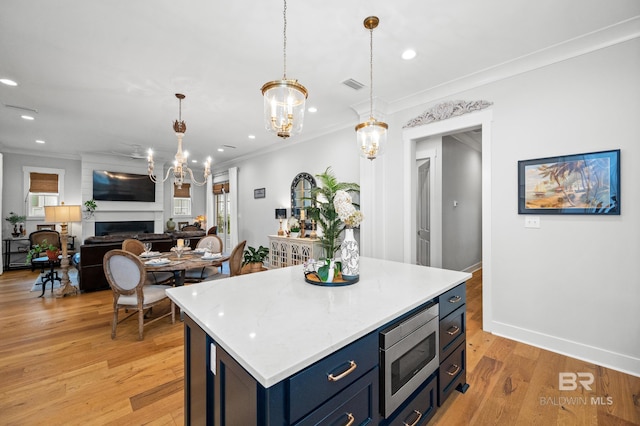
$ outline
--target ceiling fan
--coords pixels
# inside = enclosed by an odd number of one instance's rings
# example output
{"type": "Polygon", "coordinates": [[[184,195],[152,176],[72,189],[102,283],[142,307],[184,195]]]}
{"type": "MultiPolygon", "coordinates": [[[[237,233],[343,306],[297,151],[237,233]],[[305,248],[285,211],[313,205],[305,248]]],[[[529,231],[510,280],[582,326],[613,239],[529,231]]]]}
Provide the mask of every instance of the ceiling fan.
{"type": "Polygon", "coordinates": [[[142,146],[137,144],[128,145],[132,148],[132,152],[124,152],[116,151],[112,150],[104,153],[104,154],[124,157],[127,157],[133,160],[147,160],[147,153],[142,150],[142,146]]]}

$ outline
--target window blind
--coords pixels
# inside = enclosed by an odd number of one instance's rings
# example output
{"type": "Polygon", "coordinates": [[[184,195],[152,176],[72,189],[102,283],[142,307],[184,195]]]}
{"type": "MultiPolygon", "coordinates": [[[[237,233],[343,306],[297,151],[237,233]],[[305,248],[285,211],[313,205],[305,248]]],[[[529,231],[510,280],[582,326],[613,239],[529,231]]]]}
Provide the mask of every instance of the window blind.
{"type": "Polygon", "coordinates": [[[182,183],[182,187],[181,188],[177,188],[177,187],[174,183],[174,198],[190,198],[190,184],[188,183],[182,183]]]}
{"type": "Polygon", "coordinates": [[[225,193],[229,193],[229,182],[227,181],[228,182],[217,183],[213,185],[213,194],[217,194],[216,195],[225,193]]]}
{"type": "Polygon", "coordinates": [[[51,174],[31,172],[30,175],[30,184],[29,193],[58,193],[58,174],[51,174]]]}

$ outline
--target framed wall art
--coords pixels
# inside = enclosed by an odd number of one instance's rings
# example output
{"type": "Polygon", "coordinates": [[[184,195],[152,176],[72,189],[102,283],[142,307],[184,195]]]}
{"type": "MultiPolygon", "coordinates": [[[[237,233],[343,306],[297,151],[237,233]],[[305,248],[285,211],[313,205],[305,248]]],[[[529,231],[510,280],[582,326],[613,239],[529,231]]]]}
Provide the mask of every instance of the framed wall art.
{"type": "Polygon", "coordinates": [[[254,189],[254,199],[263,198],[265,198],[266,194],[265,188],[260,188],[258,189],[254,189]]]}
{"type": "Polygon", "coordinates": [[[518,161],[518,214],[579,214],[602,215],[620,215],[620,150],[605,151],[518,161]]]}

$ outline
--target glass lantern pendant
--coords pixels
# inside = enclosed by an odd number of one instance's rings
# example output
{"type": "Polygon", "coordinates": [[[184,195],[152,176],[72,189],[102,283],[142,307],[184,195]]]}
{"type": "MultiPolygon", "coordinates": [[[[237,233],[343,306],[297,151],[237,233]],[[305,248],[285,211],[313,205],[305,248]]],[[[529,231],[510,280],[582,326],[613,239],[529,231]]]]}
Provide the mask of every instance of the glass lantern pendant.
{"type": "Polygon", "coordinates": [[[263,85],[261,89],[264,100],[264,121],[266,130],[273,133],[284,139],[298,134],[302,132],[306,99],[308,94],[306,88],[295,79],[287,79],[286,74],[286,53],[287,39],[286,35],[287,23],[286,13],[287,11],[287,4],[285,0],[283,14],[284,19],[283,34],[283,46],[284,70],[282,79],[268,82],[263,85]]]}
{"type": "Polygon", "coordinates": [[[282,138],[286,138],[301,133],[303,124],[307,91],[305,87],[296,81],[298,80],[284,79],[269,82],[263,85],[262,92],[264,99],[264,121],[266,130],[273,133],[282,138]]]}
{"type": "Polygon", "coordinates": [[[355,128],[357,136],[357,143],[362,157],[372,160],[383,154],[386,145],[388,125],[384,122],[378,121],[373,117],[373,29],[377,27],[380,19],[374,16],[368,16],[363,23],[365,28],[370,31],[370,116],[369,120],[358,124],[355,128]]]}

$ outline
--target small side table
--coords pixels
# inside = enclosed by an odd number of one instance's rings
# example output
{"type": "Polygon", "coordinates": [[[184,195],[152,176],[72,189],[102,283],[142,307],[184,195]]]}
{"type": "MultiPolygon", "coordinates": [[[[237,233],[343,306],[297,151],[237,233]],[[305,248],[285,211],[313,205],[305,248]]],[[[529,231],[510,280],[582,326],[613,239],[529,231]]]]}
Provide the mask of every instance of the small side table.
{"type": "Polygon", "coordinates": [[[36,258],[31,261],[33,267],[40,268],[41,272],[41,276],[42,292],[40,296],[41,298],[44,294],[46,289],[46,283],[51,281],[51,290],[53,294],[53,289],[55,280],[61,282],[61,279],[58,275],[57,271],[54,270],[61,265],[60,259],[56,259],[52,260],[45,256],[43,257],[36,258]],[[45,270],[50,269],[47,271],[45,270]]]}

